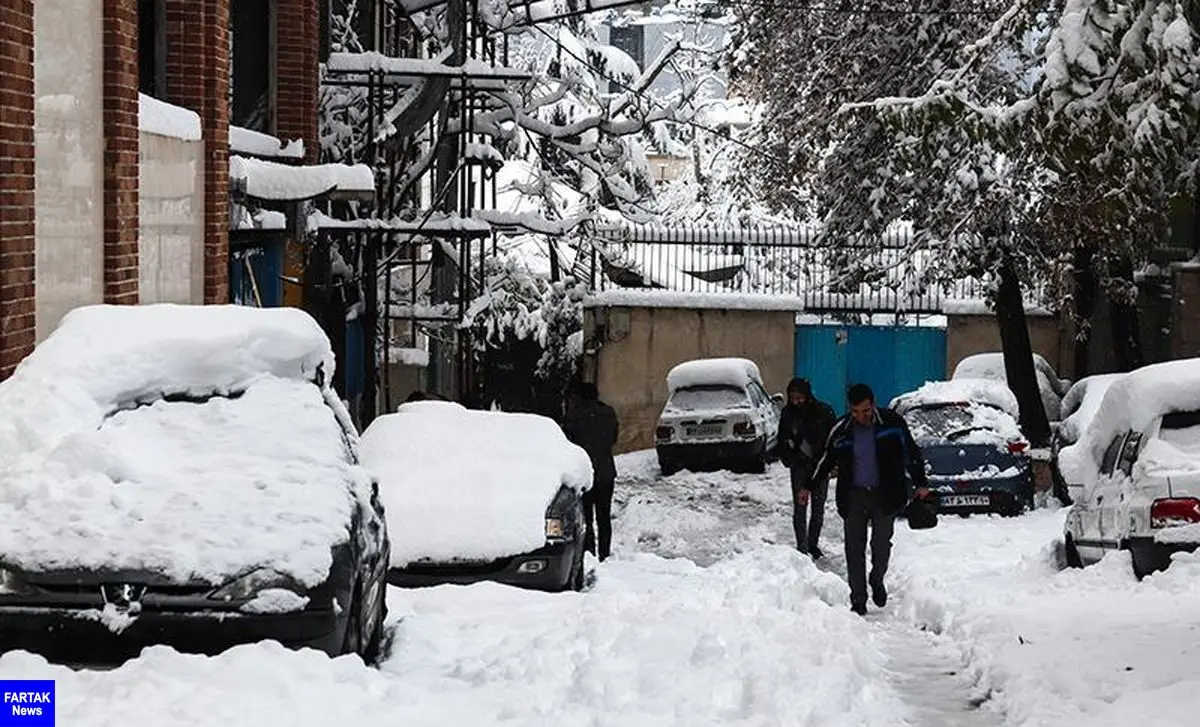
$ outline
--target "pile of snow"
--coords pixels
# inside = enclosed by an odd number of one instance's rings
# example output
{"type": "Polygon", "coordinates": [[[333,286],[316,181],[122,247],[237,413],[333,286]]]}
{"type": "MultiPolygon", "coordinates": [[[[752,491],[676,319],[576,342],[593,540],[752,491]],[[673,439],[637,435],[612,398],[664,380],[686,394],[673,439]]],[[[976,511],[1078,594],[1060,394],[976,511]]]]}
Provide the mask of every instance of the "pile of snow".
{"type": "Polygon", "coordinates": [[[230,179],[243,182],[247,196],[262,200],[283,201],[307,200],[333,192],[358,193],[373,193],[375,189],[374,174],[369,166],[362,164],[351,165],[334,163],[311,166],[295,166],[248,157],[233,155],[230,159],[230,179]]]}
{"type": "Polygon", "coordinates": [[[1058,427],[1059,435],[1064,441],[1071,442],[1077,441],[1098,410],[1105,394],[1112,383],[1121,378],[1125,374],[1103,374],[1084,378],[1072,385],[1062,400],[1062,412],[1073,412],[1064,418],[1058,427]]]}
{"type": "Polygon", "coordinates": [[[762,385],[763,381],[757,364],[748,359],[731,357],[692,360],[677,365],[668,372],[667,381],[668,389],[673,392],[684,388],[711,385],[724,385],[742,388],[748,387],[752,382],[762,385]]]}
{"type": "Polygon", "coordinates": [[[968,378],[964,377],[945,381],[936,381],[928,382],[918,389],[898,397],[891,402],[891,408],[902,414],[913,408],[935,405],[971,402],[988,405],[999,409],[1015,418],[1020,418],[1019,406],[1015,396],[1007,386],[994,380],[983,378],[968,378]]]}
{"type": "Polygon", "coordinates": [[[158,305],[139,307],[95,306],[73,310],[0,389],[0,551],[8,563],[32,570],[74,568],[150,569],[178,580],[216,584],[265,564],[312,586],[326,578],[331,562],[331,547],[346,540],[355,494],[363,498],[370,481],[365,471],[347,462],[346,434],[349,418],[327,382],[320,388],[311,381],[319,365],[331,374],[334,360],[326,337],[310,316],[296,309],[158,305]],[[178,394],[207,401],[164,400],[178,394]]]}
{"type": "Polygon", "coordinates": [[[145,94],[139,93],[139,131],[180,139],[186,141],[198,141],[202,139],[202,127],[199,115],[194,111],[167,103],[145,94]]]}
{"type": "Polygon", "coordinates": [[[554,420],[532,414],[469,410],[453,402],[421,401],[402,404],[396,413],[376,418],[361,437],[361,461],[380,481],[380,496],[387,510],[392,543],[392,567],[401,568],[416,561],[489,560],[535,550],[545,544],[545,513],[557,493],[564,485],[582,493],[592,486],[592,466],[586,452],[568,441],[554,420]]]}

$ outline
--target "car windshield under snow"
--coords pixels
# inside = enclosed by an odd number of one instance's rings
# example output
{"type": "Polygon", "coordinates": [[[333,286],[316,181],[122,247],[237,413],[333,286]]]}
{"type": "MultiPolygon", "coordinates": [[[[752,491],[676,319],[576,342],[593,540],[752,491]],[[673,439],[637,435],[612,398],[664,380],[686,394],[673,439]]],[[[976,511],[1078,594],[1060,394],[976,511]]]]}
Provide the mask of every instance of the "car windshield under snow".
{"type": "Polygon", "coordinates": [[[918,408],[905,413],[905,418],[909,425],[914,439],[920,447],[949,443],[958,444],[991,443],[1004,438],[997,420],[1008,415],[995,408],[977,404],[948,404],[939,406],[918,408]]]}
{"type": "Polygon", "coordinates": [[[676,411],[719,411],[751,408],[751,403],[745,391],[739,387],[724,385],[706,385],[688,387],[676,390],[672,395],[668,403],[668,409],[676,411]]]}

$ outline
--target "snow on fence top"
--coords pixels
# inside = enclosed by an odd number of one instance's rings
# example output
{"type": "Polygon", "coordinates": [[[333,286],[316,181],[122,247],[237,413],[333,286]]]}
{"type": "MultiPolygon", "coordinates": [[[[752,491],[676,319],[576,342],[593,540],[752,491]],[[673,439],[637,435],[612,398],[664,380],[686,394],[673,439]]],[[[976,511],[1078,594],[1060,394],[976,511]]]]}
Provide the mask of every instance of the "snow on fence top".
{"type": "Polygon", "coordinates": [[[476,59],[468,59],[462,66],[448,65],[437,60],[387,56],[374,50],[360,53],[339,52],[330,54],[327,64],[327,71],[334,74],[357,74],[376,73],[385,75],[385,83],[400,86],[410,86],[429,78],[446,78],[462,81],[474,88],[498,90],[507,89],[507,84],[526,81],[533,77],[529,72],[513,68],[492,65],[476,59]]]}
{"type": "Polygon", "coordinates": [[[762,386],[763,382],[758,365],[751,360],[743,358],[729,357],[692,360],[679,364],[670,370],[667,377],[667,387],[672,392],[688,387],[710,385],[727,385],[745,387],[754,381],[762,386]]]}
{"type": "Polygon", "coordinates": [[[139,131],[180,139],[187,141],[198,141],[202,139],[202,130],[200,116],[191,110],[167,103],[145,94],[139,93],[139,131]]]}
{"type": "Polygon", "coordinates": [[[249,196],[260,200],[283,201],[294,201],[305,200],[336,192],[344,193],[373,194],[375,190],[375,179],[371,168],[366,165],[327,164],[311,166],[295,166],[235,155],[230,158],[230,180],[240,180],[245,186],[245,193],[249,196]]]}
{"type": "Polygon", "coordinates": [[[776,311],[798,312],[804,309],[804,301],[802,297],[754,293],[697,292],[668,291],[659,289],[627,288],[600,291],[587,296],[583,305],[590,308],[605,307],[644,307],[776,311]]]}
{"type": "Polygon", "coordinates": [[[380,480],[380,493],[393,534],[392,567],[402,567],[425,558],[440,563],[456,558],[493,559],[531,551],[545,545],[545,512],[562,486],[582,492],[592,486],[591,460],[583,450],[568,441],[554,420],[533,414],[469,410],[453,402],[421,401],[402,404],[394,414],[377,417],[361,436],[361,461],[380,480]],[[463,457],[460,445],[470,441],[471,455],[463,457]]]}
{"type": "Polygon", "coordinates": [[[274,158],[303,159],[305,155],[305,148],[303,140],[297,139],[285,143],[279,138],[249,129],[231,125],[229,135],[229,142],[230,152],[259,157],[274,158]]]}
{"type": "Polygon", "coordinates": [[[338,220],[318,211],[309,216],[309,229],[352,229],[396,232],[414,234],[424,233],[434,235],[480,238],[490,236],[492,227],[486,222],[449,213],[436,212],[423,219],[408,220],[397,217],[389,219],[363,218],[351,220],[338,220]]]}

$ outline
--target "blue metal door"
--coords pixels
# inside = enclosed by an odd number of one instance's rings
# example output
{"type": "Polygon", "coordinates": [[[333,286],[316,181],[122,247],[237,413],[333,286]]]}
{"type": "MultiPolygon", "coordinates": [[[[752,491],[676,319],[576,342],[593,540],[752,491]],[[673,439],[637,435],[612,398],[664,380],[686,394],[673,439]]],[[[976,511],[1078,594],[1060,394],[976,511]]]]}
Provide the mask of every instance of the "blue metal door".
{"type": "Polygon", "coordinates": [[[845,393],[848,386],[855,383],[864,383],[872,388],[880,405],[885,406],[896,396],[919,387],[927,381],[945,379],[946,337],[944,329],[927,327],[902,327],[814,325],[797,327],[795,367],[797,376],[806,376],[812,381],[815,395],[842,413],[846,408],[845,393]]]}

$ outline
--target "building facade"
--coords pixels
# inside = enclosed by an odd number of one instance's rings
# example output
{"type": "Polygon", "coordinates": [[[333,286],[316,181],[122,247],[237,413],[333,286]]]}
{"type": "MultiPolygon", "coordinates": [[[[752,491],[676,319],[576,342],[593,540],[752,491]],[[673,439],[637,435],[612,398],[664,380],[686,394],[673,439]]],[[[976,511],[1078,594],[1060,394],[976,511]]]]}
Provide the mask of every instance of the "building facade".
{"type": "Polygon", "coordinates": [[[240,151],[265,157],[286,147],[274,135],[293,141],[290,163],[303,165],[317,160],[318,0],[6,0],[0,11],[0,380],[74,307],[98,303],[230,303],[230,156],[240,151]]]}

